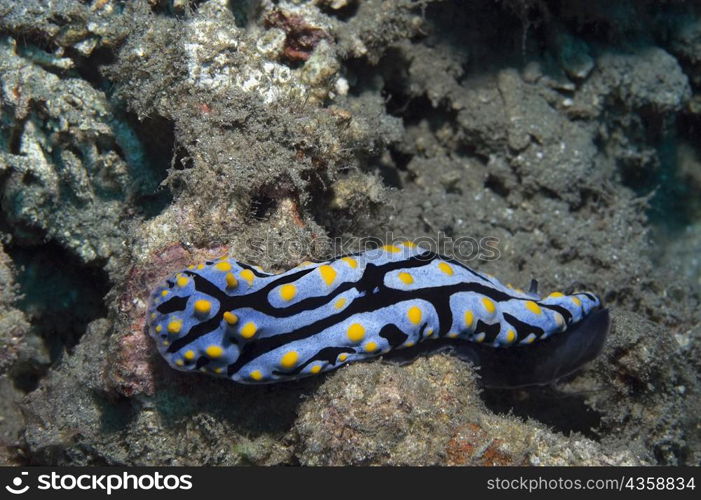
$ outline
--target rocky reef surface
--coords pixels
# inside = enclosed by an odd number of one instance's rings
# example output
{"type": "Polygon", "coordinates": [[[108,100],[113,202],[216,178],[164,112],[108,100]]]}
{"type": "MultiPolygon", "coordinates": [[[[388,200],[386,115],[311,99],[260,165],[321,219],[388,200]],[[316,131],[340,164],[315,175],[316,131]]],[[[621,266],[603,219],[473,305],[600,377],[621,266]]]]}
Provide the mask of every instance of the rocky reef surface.
{"type": "Polygon", "coordinates": [[[440,1],[436,0],[57,0],[53,2],[0,0],[0,431],[0,461],[7,464],[260,465],[426,464],[453,465],[701,464],[701,235],[701,12],[692,2],[499,0],[440,1]],[[337,241],[389,237],[451,242],[464,238],[498,238],[499,259],[461,258],[469,265],[521,286],[535,276],[544,290],[574,286],[598,292],[610,307],[615,326],[601,355],[577,374],[550,387],[515,391],[482,390],[472,366],[442,353],[403,366],[377,361],[351,365],[321,377],[257,388],[173,371],[160,359],[143,328],[149,288],[174,270],[225,253],[274,271],[339,253],[337,241]]]}

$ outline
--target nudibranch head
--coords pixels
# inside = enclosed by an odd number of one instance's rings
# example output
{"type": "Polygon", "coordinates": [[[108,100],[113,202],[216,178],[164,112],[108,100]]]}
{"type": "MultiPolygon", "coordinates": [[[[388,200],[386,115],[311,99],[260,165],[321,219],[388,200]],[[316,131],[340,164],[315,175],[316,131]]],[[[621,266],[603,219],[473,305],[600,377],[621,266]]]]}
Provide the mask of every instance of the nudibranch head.
{"type": "Polygon", "coordinates": [[[217,260],[190,267],[172,276],[155,289],[150,297],[147,323],[149,332],[156,342],[160,353],[172,367],[184,371],[198,370],[217,376],[228,376],[227,367],[238,359],[242,345],[254,339],[261,332],[256,320],[254,310],[247,314],[244,321],[240,320],[239,315],[223,308],[223,297],[230,302],[232,297],[249,292],[257,287],[256,277],[267,274],[250,267],[244,267],[231,260],[217,260]]]}

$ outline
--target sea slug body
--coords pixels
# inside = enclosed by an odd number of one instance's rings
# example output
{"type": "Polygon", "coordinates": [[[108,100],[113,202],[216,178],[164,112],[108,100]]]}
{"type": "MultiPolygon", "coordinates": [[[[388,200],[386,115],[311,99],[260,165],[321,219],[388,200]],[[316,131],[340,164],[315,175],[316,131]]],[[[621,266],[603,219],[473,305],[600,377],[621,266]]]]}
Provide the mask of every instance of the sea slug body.
{"type": "Polygon", "coordinates": [[[173,368],[184,371],[199,371],[245,383],[267,383],[291,380],[335,369],[345,364],[401,349],[438,342],[453,343],[464,356],[480,365],[484,356],[485,373],[494,372],[497,385],[544,383],[568,373],[596,355],[608,328],[608,314],[597,297],[590,293],[553,293],[541,299],[534,291],[520,292],[464,265],[407,242],[319,263],[306,263],[281,274],[271,274],[229,258],[210,261],[180,271],[157,287],[151,295],[147,320],[148,332],[155,340],[161,354],[173,368]],[[510,367],[492,366],[508,350],[510,358],[523,359],[539,345],[555,344],[554,338],[567,339],[549,350],[550,361],[523,361],[526,369],[540,373],[530,378],[510,367]],[[505,380],[498,375],[503,369],[512,372],[505,380]]]}

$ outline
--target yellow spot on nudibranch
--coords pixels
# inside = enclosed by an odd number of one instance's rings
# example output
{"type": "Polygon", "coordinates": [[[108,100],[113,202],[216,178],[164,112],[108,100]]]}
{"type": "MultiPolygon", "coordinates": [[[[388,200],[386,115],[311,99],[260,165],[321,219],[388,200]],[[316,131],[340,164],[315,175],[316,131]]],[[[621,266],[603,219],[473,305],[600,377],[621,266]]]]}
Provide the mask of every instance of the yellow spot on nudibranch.
{"type": "Polygon", "coordinates": [[[471,311],[466,311],[464,314],[464,322],[466,327],[470,329],[474,328],[473,327],[474,319],[474,313],[471,311]]]}
{"type": "Polygon", "coordinates": [[[155,331],[158,333],[160,333],[162,330],[162,325],[158,325],[155,327],[155,331]]]}
{"type": "Polygon", "coordinates": [[[420,308],[416,306],[413,306],[409,308],[407,312],[407,316],[410,322],[416,325],[420,323],[422,318],[422,312],[420,308]]]}
{"type": "Polygon", "coordinates": [[[345,306],[346,302],[346,298],[342,298],[344,297],[340,298],[335,302],[334,307],[337,309],[341,309],[345,306]]]}
{"type": "Polygon", "coordinates": [[[532,332],[523,342],[527,344],[530,344],[534,342],[536,338],[536,337],[532,332]]]}
{"type": "Polygon", "coordinates": [[[254,281],[255,277],[254,273],[249,269],[245,269],[240,272],[240,277],[250,285],[248,286],[252,286],[254,281]]]}
{"type": "Polygon", "coordinates": [[[205,264],[203,263],[201,263],[196,266],[196,269],[201,270],[205,268],[205,264]]]}
{"type": "Polygon", "coordinates": [[[230,263],[226,261],[222,261],[220,262],[219,262],[214,266],[217,270],[226,272],[231,271],[232,267],[230,263]]]}
{"type": "Polygon", "coordinates": [[[512,329],[510,329],[506,332],[505,341],[510,344],[511,343],[516,339],[516,334],[514,330],[512,329]]]}
{"type": "Polygon", "coordinates": [[[373,341],[370,341],[365,344],[364,349],[367,352],[373,352],[377,350],[379,348],[378,347],[377,343],[373,341]]]}
{"type": "Polygon", "coordinates": [[[184,361],[181,359],[179,359],[175,361],[176,366],[182,367],[183,365],[184,367],[184,361]]]}
{"type": "Polygon", "coordinates": [[[221,374],[223,371],[223,367],[217,367],[212,371],[217,374],[221,374]]]}
{"type": "Polygon", "coordinates": [[[361,324],[357,323],[353,323],[348,327],[347,334],[348,338],[353,342],[360,342],[364,338],[365,334],[365,328],[361,324]]]}
{"type": "Polygon", "coordinates": [[[170,345],[170,342],[166,340],[165,339],[162,343],[162,345],[167,347],[168,346],[170,345]]]}
{"type": "Polygon", "coordinates": [[[229,272],[225,275],[225,280],[227,288],[233,288],[237,287],[238,283],[238,281],[235,277],[233,273],[229,272]]]}
{"type": "Polygon", "coordinates": [[[253,370],[255,371],[250,372],[249,376],[252,380],[259,381],[263,378],[263,376],[262,372],[258,370],[253,370]]]}
{"type": "Polygon", "coordinates": [[[557,298],[564,297],[564,294],[560,292],[551,292],[553,293],[549,294],[547,298],[557,298]]]}
{"type": "Polygon", "coordinates": [[[348,257],[344,257],[340,260],[344,261],[347,264],[352,268],[357,268],[357,262],[354,258],[348,257]]]}
{"type": "Polygon", "coordinates": [[[321,265],[318,269],[323,280],[328,286],[332,285],[337,275],[336,270],[332,266],[328,265],[321,265]]]}
{"type": "Polygon", "coordinates": [[[451,338],[455,338],[459,336],[460,335],[456,332],[449,332],[447,335],[447,337],[451,338]]]}
{"type": "Polygon", "coordinates": [[[195,356],[195,355],[194,351],[190,350],[188,350],[183,355],[186,360],[190,361],[194,360],[195,356]]]}
{"type": "Polygon", "coordinates": [[[428,337],[432,336],[434,332],[435,331],[431,328],[428,328],[425,332],[425,336],[428,337]]]}
{"type": "Polygon", "coordinates": [[[578,306],[580,306],[582,305],[582,301],[578,297],[572,296],[571,299],[574,304],[578,306]]]}
{"type": "Polygon", "coordinates": [[[256,324],[250,320],[242,326],[239,332],[242,337],[246,339],[252,338],[256,333],[258,329],[256,324]]]}
{"type": "Polygon", "coordinates": [[[343,353],[339,355],[338,358],[339,361],[343,362],[348,358],[348,354],[347,353],[343,353]]]}
{"type": "Polygon", "coordinates": [[[406,272],[400,272],[398,275],[399,280],[408,285],[412,284],[414,281],[412,275],[406,272]]]}
{"type": "Polygon", "coordinates": [[[224,352],[223,348],[221,346],[212,344],[205,349],[205,351],[208,357],[213,358],[217,358],[221,357],[224,352]]]}
{"type": "Polygon", "coordinates": [[[189,282],[190,281],[189,278],[182,276],[181,276],[177,278],[176,282],[178,286],[182,288],[186,286],[189,282]]]}
{"type": "Polygon", "coordinates": [[[180,320],[173,320],[168,323],[167,328],[168,332],[172,334],[175,334],[179,333],[182,327],[182,321],[180,320]]]}
{"type": "Polygon", "coordinates": [[[454,274],[453,268],[447,263],[445,262],[439,262],[438,265],[439,270],[446,274],[446,275],[451,276],[454,274]]]}
{"type": "Polygon", "coordinates": [[[482,303],[485,309],[490,315],[495,313],[496,311],[496,306],[494,302],[490,299],[486,297],[482,297],[482,303]]]}
{"type": "Polygon", "coordinates": [[[238,316],[235,314],[228,311],[223,313],[223,318],[227,324],[232,325],[236,324],[238,321],[238,316]]]}
{"type": "Polygon", "coordinates": [[[401,252],[401,249],[399,247],[392,245],[385,245],[381,248],[386,252],[391,253],[397,253],[401,252]]]}
{"type": "Polygon", "coordinates": [[[415,343],[414,341],[408,341],[404,344],[406,348],[407,347],[412,347],[416,344],[415,343]]]}
{"type": "Polygon", "coordinates": [[[167,290],[162,290],[161,292],[161,296],[164,297],[168,295],[169,293],[169,291],[167,290]]]}
{"type": "Polygon", "coordinates": [[[322,368],[322,366],[318,364],[311,366],[310,371],[311,373],[316,374],[320,372],[322,368]]]}
{"type": "Polygon", "coordinates": [[[297,293],[297,287],[293,284],[285,284],[280,287],[279,292],[281,298],[285,301],[290,301],[295,297],[297,293]]]}
{"type": "Polygon", "coordinates": [[[187,269],[192,270],[196,269],[195,268],[195,265],[194,264],[192,265],[187,266],[187,269]]]}
{"type": "Polygon", "coordinates": [[[486,335],[483,331],[476,336],[474,338],[475,341],[479,343],[483,342],[486,336],[486,335]]]}
{"type": "Polygon", "coordinates": [[[293,368],[297,363],[299,359],[299,355],[297,351],[289,351],[281,357],[280,362],[281,367],[287,369],[293,368]]]}
{"type": "Polygon", "coordinates": [[[209,314],[211,310],[211,304],[209,301],[202,299],[195,301],[194,306],[195,313],[200,316],[205,316],[209,314]]]}
{"type": "Polygon", "coordinates": [[[527,309],[535,314],[539,314],[543,313],[541,308],[538,304],[533,301],[525,301],[525,306],[527,309]]]}

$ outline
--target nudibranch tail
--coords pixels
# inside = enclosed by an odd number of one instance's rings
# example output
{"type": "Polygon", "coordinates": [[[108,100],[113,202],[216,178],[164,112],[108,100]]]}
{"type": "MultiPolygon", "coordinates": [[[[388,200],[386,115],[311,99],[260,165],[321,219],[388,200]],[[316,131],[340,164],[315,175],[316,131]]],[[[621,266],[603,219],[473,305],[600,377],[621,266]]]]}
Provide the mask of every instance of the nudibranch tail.
{"type": "Polygon", "coordinates": [[[479,345],[465,343],[452,345],[454,352],[460,357],[471,362],[478,367],[482,385],[491,388],[513,388],[537,385],[547,385],[572,373],[596,357],[601,350],[610,327],[609,309],[600,309],[594,311],[581,321],[568,330],[567,334],[552,337],[540,343],[536,349],[519,349],[497,350],[479,345]]]}
{"type": "Polygon", "coordinates": [[[529,378],[538,383],[561,376],[595,356],[608,328],[608,315],[595,295],[588,293],[537,295],[535,281],[528,293],[515,290],[460,263],[406,242],[318,263],[306,263],[277,276],[231,259],[220,259],[184,269],[156,288],[150,298],[147,327],[161,354],[173,368],[184,371],[199,371],[245,383],[266,383],[291,380],[335,369],[345,364],[432,341],[452,341],[461,348],[458,353],[476,360],[487,372],[500,372],[499,360],[515,357],[511,370],[537,351],[552,353],[539,361],[528,362],[529,377],[503,373],[503,380],[511,386],[529,378]]]}

